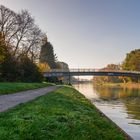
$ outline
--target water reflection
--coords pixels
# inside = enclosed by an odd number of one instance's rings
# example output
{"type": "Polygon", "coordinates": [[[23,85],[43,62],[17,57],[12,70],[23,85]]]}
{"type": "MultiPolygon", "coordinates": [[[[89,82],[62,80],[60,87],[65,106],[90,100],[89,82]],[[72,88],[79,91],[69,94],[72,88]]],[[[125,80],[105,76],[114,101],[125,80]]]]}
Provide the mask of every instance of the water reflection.
{"type": "Polygon", "coordinates": [[[113,88],[114,87],[109,87],[105,86],[105,87],[94,86],[95,91],[96,89],[96,95],[97,93],[99,97],[104,100],[110,100],[121,99],[125,99],[130,98],[128,99],[137,98],[139,97],[140,99],[140,90],[136,89],[121,88],[117,87],[113,88]]]}
{"type": "Polygon", "coordinates": [[[103,112],[109,117],[123,129],[136,140],[139,140],[140,138],[140,95],[140,90],[138,89],[132,89],[116,87],[115,88],[111,87],[105,87],[93,86],[93,84],[82,84],[78,85],[73,85],[88,98],[103,112]]]}
{"type": "MultiPolygon", "coordinates": [[[[126,111],[129,117],[129,118],[133,119],[137,119],[140,120],[140,90],[138,89],[134,89],[122,88],[116,87],[118,88],[108,87],[95,87],[94,85],[94,89],[96,90],[95,94],[96,93],[100,99],[105,100],[111,101],[114,100],[118,100],[123,103],[126,111]]],[[[115,103],[116,105],[116,102],[115,103]]],[[[139,126],[139,123],[138,124],[139,126]]]]}

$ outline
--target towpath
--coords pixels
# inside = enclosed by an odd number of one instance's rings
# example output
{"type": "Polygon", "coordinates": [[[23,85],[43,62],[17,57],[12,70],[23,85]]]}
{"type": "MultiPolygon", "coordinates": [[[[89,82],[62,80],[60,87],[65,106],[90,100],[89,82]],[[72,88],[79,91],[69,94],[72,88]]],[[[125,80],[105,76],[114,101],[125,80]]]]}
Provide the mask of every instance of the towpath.
{"type": "Polygon", "coordinates": [[[0,112],[2,112],[14,107],[18,105],[19,104],[27,102],[32,100],[38,97],[46,94],[50,92],[58,89],[59,88],[61,87],[59,86],[50,86],[52,87],[48,87],[37,89],[25,91],[20,92],[12,94],[2,95],[0,97],[0,112]]]}

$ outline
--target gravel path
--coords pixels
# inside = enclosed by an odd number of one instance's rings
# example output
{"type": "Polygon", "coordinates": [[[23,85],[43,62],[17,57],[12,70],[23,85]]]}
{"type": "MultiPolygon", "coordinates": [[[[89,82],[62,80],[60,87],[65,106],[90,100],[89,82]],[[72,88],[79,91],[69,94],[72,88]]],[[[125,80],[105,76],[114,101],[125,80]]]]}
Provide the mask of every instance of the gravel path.
{"type": "Polygon", "coordinates": [[[14,107],[18,105],[19,104],[27,102],[36,98],[43,95],[47,94],[47,93],[55,90],[61,87],[59,86],[52,86],[50,87],[49,87],[37,89],[25,91],[20,92],[12,94],[5,95],[1,95],[0,98],[0,112],[2,112],[14,107]]]}

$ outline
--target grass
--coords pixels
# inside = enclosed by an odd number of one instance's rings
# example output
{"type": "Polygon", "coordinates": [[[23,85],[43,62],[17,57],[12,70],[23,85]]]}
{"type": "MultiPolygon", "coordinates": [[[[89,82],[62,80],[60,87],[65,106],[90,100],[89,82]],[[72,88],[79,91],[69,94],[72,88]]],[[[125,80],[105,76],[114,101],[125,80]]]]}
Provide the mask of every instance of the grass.
{"type": "Polygon", "coordinates": [[[49,93],[48,94],[28,103],[19,105],[19,106],[6,112],[0,113],[0,139],[3,140],[60,140],[125,140],[124,135],[117,129],[115,125],[111,123],[108,119],[101,115],[93,105],[86,98],[73,88],[68,87],[64,87],[56,91],[49,93]]]}
{"type": "Polygon", "coordinates": [[[49,83],[6,83],[2,82],[4,83],[0,83],[0,95],[5,94],[13,93],[26,90],[39,88],[49,86],[53,84],[49,83]]]}

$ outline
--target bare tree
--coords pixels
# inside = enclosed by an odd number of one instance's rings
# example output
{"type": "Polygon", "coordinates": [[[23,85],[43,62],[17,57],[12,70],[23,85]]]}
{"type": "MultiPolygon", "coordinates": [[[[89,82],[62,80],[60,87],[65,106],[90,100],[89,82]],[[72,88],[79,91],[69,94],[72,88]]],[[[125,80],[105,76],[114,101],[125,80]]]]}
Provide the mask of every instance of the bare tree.
{"type": "Polygon", "coordinates": [[[2,5],[0,7],[0,32],[3,33],[4,38],[5,36],[5,41],[9,44],[10,44],[13,56],[20,58],[21,55],[27,55],[33,60],[38,57],[38,56],[40,49],[42,38],[44,38],[44,35],[37,25],[35,23],[34,19],[27,10],[23,10],[19,13],[16,13],[2,5]]]}
{"type": "Polygon", "coordinates": [[[13,35],[17,33],[17,27],[18,29],[17,25],[17,21],[16,18],[17,14],[9,9],[5,7],[2,5],[0,7],[0,31],[5,38],[5,40],[9,42],[9,44],[12,37],[13,35]]]}

